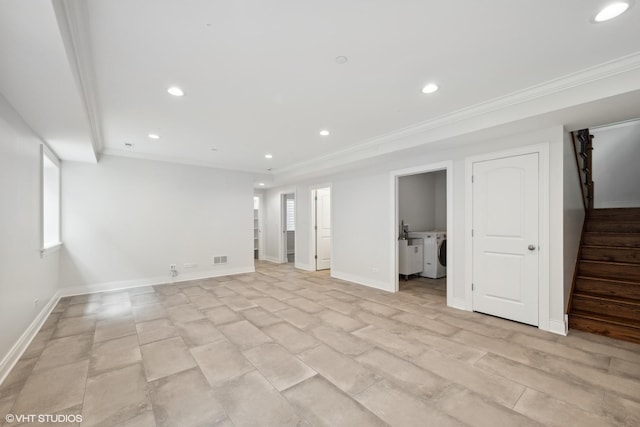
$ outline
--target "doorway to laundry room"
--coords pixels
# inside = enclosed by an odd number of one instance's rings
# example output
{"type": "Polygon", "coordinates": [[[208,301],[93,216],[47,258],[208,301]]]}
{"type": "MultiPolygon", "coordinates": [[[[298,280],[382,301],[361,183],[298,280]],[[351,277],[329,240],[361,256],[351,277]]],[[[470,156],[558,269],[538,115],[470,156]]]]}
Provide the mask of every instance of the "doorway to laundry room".
{"type": "Polygon", "coordinates": [[[450,183],[449,170],[445,167],[436,167],[395,175],[396,205],[396,233],[397,237],[396,266],[396,291],[421,295],[426,293],[442,297],[442,301],[446,305],[447,285],[448,255],[450,251],[447,238],[449,225],[448,214],[450,183]]]}

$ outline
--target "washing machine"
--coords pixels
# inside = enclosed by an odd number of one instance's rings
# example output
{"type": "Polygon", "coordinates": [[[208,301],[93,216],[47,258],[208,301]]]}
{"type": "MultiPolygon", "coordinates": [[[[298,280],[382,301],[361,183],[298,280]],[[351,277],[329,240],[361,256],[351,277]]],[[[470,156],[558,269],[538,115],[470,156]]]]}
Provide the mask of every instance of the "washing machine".
{"type": "Polygon", "coordinates": [[[446,276],[446,232],[442,231],[420,231],[416,232],[409,232],[407,237],[423,239],[423,252],[424,260],[423,271],[419,274],[423,277],[432,278],[440,278],[446,276]]]}

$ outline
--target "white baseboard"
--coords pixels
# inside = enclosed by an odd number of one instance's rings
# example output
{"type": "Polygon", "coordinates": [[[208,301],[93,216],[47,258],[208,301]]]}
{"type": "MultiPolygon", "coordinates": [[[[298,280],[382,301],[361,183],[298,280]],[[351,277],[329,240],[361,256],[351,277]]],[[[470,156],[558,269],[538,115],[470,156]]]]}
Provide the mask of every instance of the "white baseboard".
{"type": "Polygon", "coordinates": [[[22,355],[28,347],[47,319],[50,314],[57,304],[60,298],[60,293],[56,292],[53,296],[38,314],[25,331],[0,362],[0,385],[2,384],[22,355]]]}
{"type": "Polygon", "coordinates": [[[277,258],[269,256],[265,256],[264,259],[266,261],[278,264],[279,264],[283,263],[277,258]]]}
{"type": "Polygon", "coordinates": [[[295,268],[300,269],[307,271],[315,271],[315,270],[312,265],[308,264],[301,263],[295,262],[295,268]]]}
{"type": "Polygon", "coordinates": [[[599,203],[596,202],[596,208],[635,208],[640,207],[640,200],[633,201],[607,201],[599,203]]]}
{"type": "Polygon", "coordinates": [[[447,299],[447,305],[450,307],[466,311],[470,311],[466,308],[466,300],[462,298],[457,298],[453,297],[447,299]]]}
{"type": "Polygon", "coordinates": [[[394,292],[394,285],[383,281],[379,281],[354,275],[347,273],[331,270],[331,276],[338,279],[347,281],[366,286],[377,289],[389,292],[394,292]]]}
{"type": "Polygon", "coordinates": [[[62,297],[88,294],[109,291],[113,291],[133,288],[154,285],[165,284],[204,279],[222,276],[255,272],[255,267],[253,266],[226,268],[219,268],[210,270],[181,273],[175,277],[167,276],[144,278],[129,280],[90,284],[85,286],[70,287],[60,288],[60,294],[62,297]]]}
{"type": "MultiPolygon", "coordinates": [[[[549,332],[550,332],[561,335],[566,336],[568,332],[568,322],[565,320],[560,320],[550,319],[549,322],[549,332]]],[[[567,317],[566,315],[565,318],[567,317]]]]}

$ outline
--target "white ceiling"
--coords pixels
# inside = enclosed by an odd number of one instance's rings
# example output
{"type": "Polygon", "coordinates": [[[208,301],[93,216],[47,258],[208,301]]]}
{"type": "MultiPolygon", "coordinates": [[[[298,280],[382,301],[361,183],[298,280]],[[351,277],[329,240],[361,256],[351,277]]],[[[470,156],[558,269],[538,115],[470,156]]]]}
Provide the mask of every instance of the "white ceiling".
{"type": "MultiPolygon", "coordinates": [[[[525,0],[459,1],[303,0],[168,0],[90,1],[54,0],[77,12],[67,15],[71,26],[86,28],[84,34],[75,34],[86,44],[69,63],[91,64],[83,73],[92,73],[89,99],[93,100],[105,153],[207,165],[259,172],[272,168],[275,174],[410,128],[446,118],[464,109],[640,52],[640,7],[636,4],[623,16],[604,24],[590,23],[605,0],[525,0]],[[432,80],[442,88],[433,95],[421,94],[421,87],[432,80]],[[178,84],[187,94],[181,98],[171,97],[165,89],[178,84]],[[336,56],[348,56],[347,64],[336,64],[336,56]],[[330,137],[318,136],[319,129],[330,129],[330,137]],[[149,140],[147,133],[159,133],[160,140],[149,140]],[[264,159],[264,153],[273,153],[274,159],[264,159]],[[136,146],[127,150],[126,141],[136,146]]],[[[9,32],[5,26],[17,16],[24,21],[34,0],[2,0],[0,14],[0,47],[27,67],[46,51],[52,64],[65,60],[60,35],[50,38],[52,13],[47,22],[23,23],[30,29],[16,39],[23,27],[9,32]]],[[[49,111],[53,120],[68,110],[66,106],[84,98],[78,92],[65,95],[69,76],[46,72],[37,89],[31,86],[37,79],[26,80],[22,85],[46,98],[45,106],[35,107],[37,97],[22,97],[15,85],[23,76],[2,58],[0,90],[36,130],[52,127],[38,122],[38,111],[49,111]],[[64,111],[47,110],[53,101],[65,105],[64,111]]],[[[74,113],[78,123],[87,126],[87,114],[74,113]]]]}

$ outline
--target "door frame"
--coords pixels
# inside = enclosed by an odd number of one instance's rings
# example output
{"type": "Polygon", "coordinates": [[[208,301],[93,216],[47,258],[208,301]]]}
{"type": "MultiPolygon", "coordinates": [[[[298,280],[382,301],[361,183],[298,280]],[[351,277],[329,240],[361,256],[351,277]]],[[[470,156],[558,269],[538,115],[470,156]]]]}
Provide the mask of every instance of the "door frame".
{"type": "Polygon", "coordinates": [[[550,249],[549,244],[550,240],[549,179],[549,143],[547,142],[468,157],[465,160],[465,237],[465,276],[464,280],[465,292],[465,309],[473,312],[473,294],[472,290],[473,266],[473,244],[472,237],[473,214],[472,210],[473,204],[473,188],[472,183],[473,163],[523,155],[537,153],[539,161],[538,177],[539,195],[538,217],[539,221],[539,248],[538,317],[538,329],[549,330],[550,296],[550,279],[549,275],[550,249]]]}
{"type": "Polygon", "coordinates": [[[391,188],[394,202],[391,207],[392,229],[389,237],[390,241],[390,245],[393,249],[391,255],[391,274],[390,281],[393,285],[393,292],[399,292],[398,257],[399,211],[398,188],[398,182],[400,177],[408,176],[444,170],[446,171],[446,189],[447,201],[446,205],[447,213],[447,264],[446,297],[448,306],[463,308],[454,296],[454,287],[456,271],[455,266],[454,250],[455,244],[454,215],[453,160],[439,162],[395,171],[391,171],[391,188]]]}
{"type": "MultiPolygon", "coordinates": [[[[317,189],[329,188],[330,196],[330,208],[331,232],[332,232],[330,248],[331,254],[331,265],[333,260],[333,191],[332,186],[329,182],[328,184],[322,184],[310,186],[309,190],[311,206],[310,213],[310,225],[311,223],[310,232],[311,234],[309,251],[311,271],[317,271],[316,244],[316,240],[317,232],[315,228],[316,224],[316,208],[315,193],[317,189]]],[[[332,270],[330,265],[329,270],[332,270]]]]}

